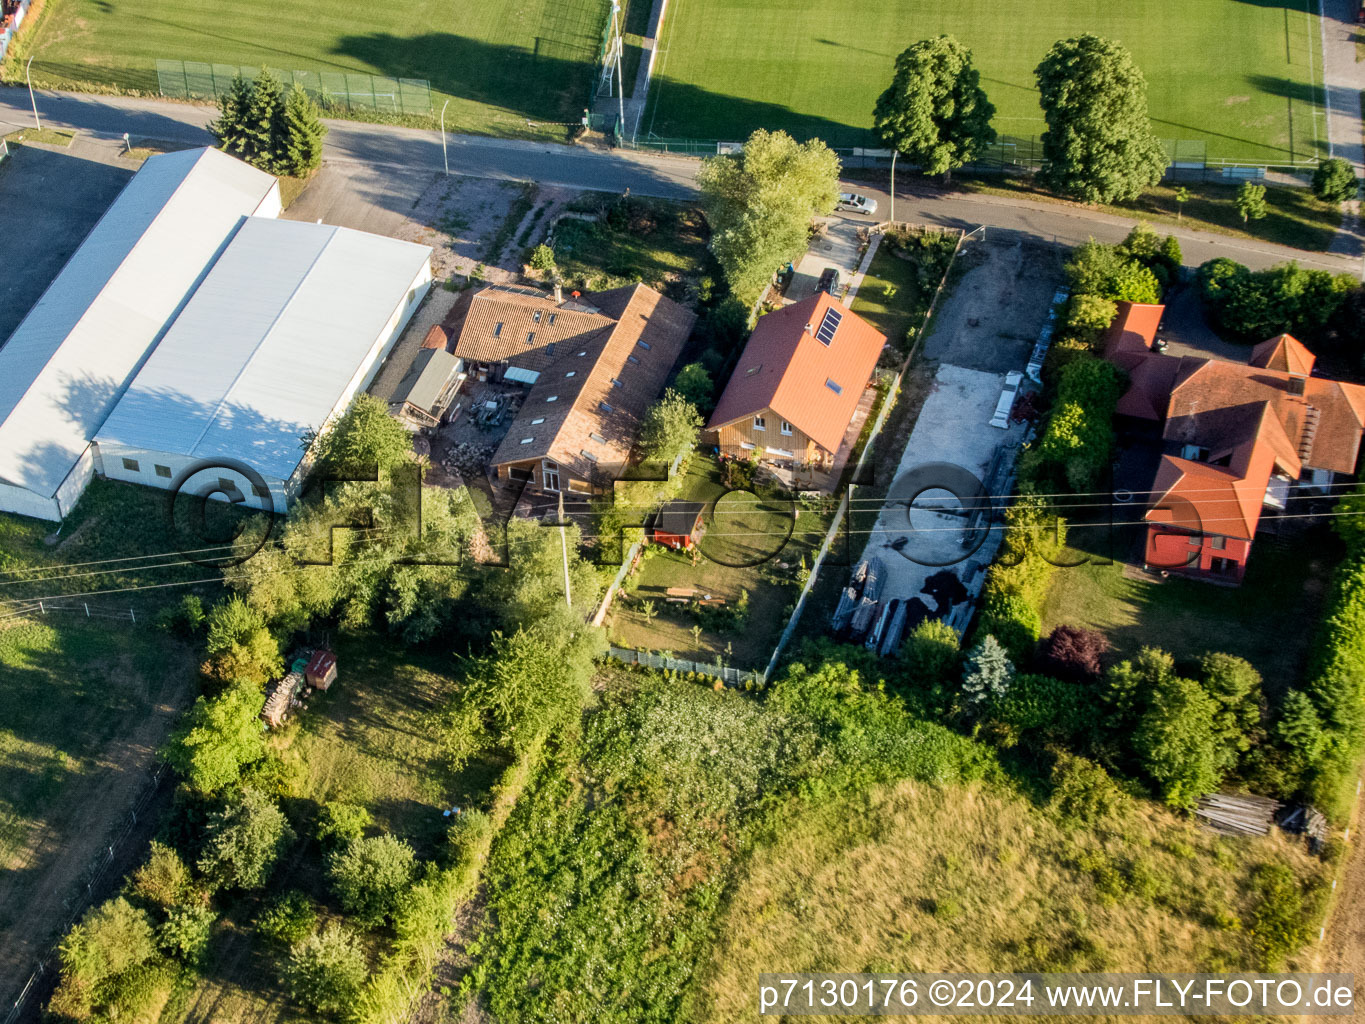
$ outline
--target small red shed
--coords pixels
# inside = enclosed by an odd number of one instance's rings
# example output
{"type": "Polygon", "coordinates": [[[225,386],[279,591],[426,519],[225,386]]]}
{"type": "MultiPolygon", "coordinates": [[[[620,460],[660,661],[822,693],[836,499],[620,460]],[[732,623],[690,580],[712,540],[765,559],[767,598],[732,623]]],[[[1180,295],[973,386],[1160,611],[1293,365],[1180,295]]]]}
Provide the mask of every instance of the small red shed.
{"type": "Polygon", "coordinates": [[[308,684],[318,690],[326,691],[335,680],[337,675],[336,664],[337,660],[334,653],[324,649],[318,649],[311,657],[304,671],[304,675],[308,684]]]}
{"type": "Polygon", "coordinates": [[[652,530],[652,540],[656,543],[678,550],[691,550],[702,534],[702,514],[705,507],[703,503],[679,500],[664,503],[656,515],[652,530]]]}

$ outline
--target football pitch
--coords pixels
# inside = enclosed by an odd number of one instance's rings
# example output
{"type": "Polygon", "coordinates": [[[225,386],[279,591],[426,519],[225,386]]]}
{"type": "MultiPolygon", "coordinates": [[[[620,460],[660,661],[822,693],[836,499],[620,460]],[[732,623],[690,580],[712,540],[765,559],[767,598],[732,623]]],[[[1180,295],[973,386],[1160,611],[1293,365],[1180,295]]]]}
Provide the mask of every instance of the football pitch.
{"type": "Polygon", "coordinates": [[[340,0],[50,0],[28,52],[34,54],[34,78],[52,86],[84,83],[156,94],[158,59],[250,66],[265,65],[283,71],[353,72],[430,80],[434,116],[448,99],[447,127],[500,134],[524,130],[526,121],[577,121],[592,92],[609,8],[608,0],[396,0],[367,7],[340,0]]]}
{"type": "Polygon", "coordinates": [[[1056,40],[1090,32],[1120,41],[1131,51],[1147,78],[1150,110],[1158,137],[1204,144],[1208,158],[1250,163],[1305,161],[1326,155],[1325,120],[1321,112],[1321,36],[1315,0],[877,0],[832,0],[796,5],[787,0],[670,0],[651,97],[641,127],[659,137],[738,140],[757,127],[784,128],[801,138],[819,136],[834,146],[877,146],[870,132],[872,105],[891,79],[895,55],[915,40],[948,32],[973,49],[986,91],[997,108],[995,128],[1022,144],[1044,130],[1032,71],[1056,40]]]}

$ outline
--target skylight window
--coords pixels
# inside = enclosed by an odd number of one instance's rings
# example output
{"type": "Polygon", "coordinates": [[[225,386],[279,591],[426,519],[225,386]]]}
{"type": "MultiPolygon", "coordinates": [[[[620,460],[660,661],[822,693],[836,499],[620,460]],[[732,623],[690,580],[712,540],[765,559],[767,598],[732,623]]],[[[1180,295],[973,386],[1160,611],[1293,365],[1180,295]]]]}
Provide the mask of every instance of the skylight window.
{"type": "Polygon", "coordinates": [[[557,401],[558,395],[552,395],[545,399],[546,403],[551,403],[557,401]]]}
{"type": "Polygon", "coordinates": [[[614,412],[614,408],[606,402],[599,402],[599,409],[604,412],[609,413],[614,412]]]}
{"type": "Polygon", "coordinates": [[[642,339],[637,341],[637,345],[642,348],[649,351],[652,347],[650,344],[642,339]]]}
{"type": "Polygon", "coordinates": [[[555,325],[557,318],[557,313],[549,313],[548,324],[551,325],[555,325]]]}
{"type": "Polygon", "coordinates": [[[565,377],[570,379],[576,375],[576,371],[571,370],[566,372],[565,377]]]}
{"type": "Polygon", "coordinates": [[[826,379],[825,386],[840,396],[843,391],[842,387],[837,383],[831,379],[826,379]]]}
{"type": "Polygon", "coordinates": [[[751,367],[746,370],[746,376],[751,376],[759,372],[762,368],[762,364],[758,364],[758,365],[751,367]]]}
{"type": "Polygon", "coordinates": [[[638,365],[641,361],[633,355],[628,355],[627,358],[628,363],[638,365]]]}
{"type": "Polygon", "coordinates": [[[537,425],[542,424],[546,421],[544,417],[540,417],[532,420],[530,425],[537,425]]]}
{"type": "Polygon", "coordinates": [[[523,445],[529,444],[534,441],[534,436],[521,439],[519,443],[523,445]]]}
{"type": "Polygon", "coordinates": [[[541,316],[542,314],[540,310],[535,310],[533,313],[533,322],[538,324],[541,320],[541,316]]]}
{"type": "Polygon", "coordinates": [[[526,339],[526,344],[529,346],[533,344],[535,336],[535,332],[528,332],[526,339]]]}
{"type": "Polygon", "coordinates": [[[623,383],[620,379],[616,378],[612,378],[611,382],[614,387],[618,388],[622,388],[624,387],[623,383]]]}
{"type": "Polygon", "coordinates": [[[555,343],[549,343],[546,347],[545,354],[547,358],[553,356],[555,348],[555,343]]]}
{"type": "Polygon", "coordinates": [[[493,331],[493,335],[495,338],[500,337],[504,325],[501,321],[495,324],[493,331]]]}
{"type": "Polygon", "coordinates": [[[590,439],[599,443],[605,444],[606,441],[605,437],[597,433],[590,433],[589,435],[590,439]]]}
{"type": "Polygon", "coordinates": [[[598,457],[586,450],[581,450],[580,454],[591,462],[595,463],[598,462],[598,457]]]}
{"type": "Polygon", "coordinates": [[[843,316],[840,311],[832,307],[827,309],[821,324],[816,333],[816,339],[826,345],[830,344],[834,338],[843,316]]]}

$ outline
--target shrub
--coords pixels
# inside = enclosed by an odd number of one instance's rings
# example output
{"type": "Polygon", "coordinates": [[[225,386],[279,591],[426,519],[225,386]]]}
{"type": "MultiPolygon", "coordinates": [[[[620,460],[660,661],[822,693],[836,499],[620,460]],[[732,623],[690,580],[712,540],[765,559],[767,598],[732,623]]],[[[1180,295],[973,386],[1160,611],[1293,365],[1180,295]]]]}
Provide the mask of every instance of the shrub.
{"type": "Polygon", "coordinates": [[[1308,270],[1293,263],[1281,264],[1256,273],[1224,257],[1201,264],[1198,274],[1202,295],[1215,326],[1223,333],[1237,340],[1255,342],[1285,331],[1310,341],[1322,336],[1358,283],[1350,274],[1333,274],[1324,270],[1308,270]]]}
{"type": "Polygon", "coordinates": [[[457,858],[484,843],[492,832],[492,822],[486,813],[475,810],[463,810],[455,819],[447,831],[447,841],[453,855],[457,858]]]}
{"type": "Polygon", "coordinates": [[[259,888],[266,882],[282,849],[295,837],[283,813],[270,798],[256,790],[247,789],[220,811],[210,817],[206,827],[207,839],[197,867],[215,887],[259,888]]]}
{"type": "Polygon", "coordinates": [[[1355,198],[1358,190],[1358,183],[1353,166],[1347,160],[1340,158],[1330,158],[1320,162],[1313,176],[1312,183],[1313,194],[1322,201],[1335,204],[1355,198]]]}
{"type": "Polygon", "coordinates": [[[1094,717],[1092,704],[1088,691],[1078,684],[1063,681],[1046,675],[1021,674],[1014,677],[1006,693],[991,702],[991,715],[993,719],[1019,733],[1034,732],[1042,742],[1053,741],[1074,744],[1077,738],[1090,730],[1094,717]]]}
{"type": "Polygon", "coordinates": [[[116,897],[86,912],[81,921],[71,928],[59,945],[62,977],[50,1007],[55,1013],[80,1020],[88,1018],[97,1004],[111,998],[111,981],[157,956],[152,925],[148,915],[122,897],[116,897]]]}
{"type": "Polygon", "coordinates": [[[1303,947],[1311,936],[1311,922],[1316,915],[1312,893],[1306,893],[1292,871],[1283,863],[1269,862],[1257,868],[1251,879],[1254,896],[1251,926],[1251,938],[1259,969],[1265,971],[1283,971],[1287,957],[1303,947]]]}
{"type": "Polygon", "coordinates": [[[543,243],[536,246],[531,253],[528,263],[533,269],[544,272],[553,271],[556,266],[555,251],[548,245],[543,243]]]}
{"type": "Polygon", "coordinates": [[[1092,294],[1076,294],[1068,300],[1063,322],[1063,330],[1066,337],[1073,342],[1086,348],[1098,348],[1100,340],[1113,321],[1117,313],[1116,303],[1111,299],[1092,294]]]}
{"type": "Polygon", "coordinates": [[[260,612],[249,606],[239,597],[234,595],[215,605],[208,616],[208,632],[206,646],[208,657],[204,667],[205,673],[220,681],[261,685],[283,674],[283,665],[279,644],[271,635],[260,612]]]}
{"type": "Polygon", "coordinates": [[[158,627],[176,636],[187,639],[197,635],[203,627],[207,617],[201,599],[196,595],[184,595],[181,600],[162,609],[157,618],[158,627]]]}
{"type": "Polygon", "coordinates": [[[1063,625],[1055,628],[1041,644],[1037,659],[1040,670],[1073,682],[1083,682],[1091,680],[1098,676],[1102,669],[1101,658],[1110,648],[1109,642],[1104,635],[1095,630],[1063,625]]]}
{"type": "Polygon", "coordinates": [[[292,889],[279,894],[268,903],[257,923],[257,931],[266,938],[284,945],[292,946],[313,933],[317,920],[317,914],[311,899],[300,890],[292,889]]]}
{"type": "Polygon", "coordinates": [[[672,385],[675,391],[702,413],[709,413],[714,406],[714,385],[711,375],[701,363],[695,362],[686,365],[679,371],[672,385]]]}
{"type": "Polygon", "coordinates": [[[918,624],[905,641],[902,654],[912,681],[925,685],[946,682],[957,674],[960,651],[960,637],[956,630],[940,619],[926,619],[918,624]]]}
{"type": "Polygon", "coordinates": [[[333,889],[344,909],[359,922],[370,927],[380,925],[397,910],[399,899],[411,881],[415,868],[415,853],[409,845],[389,834],[354,840],[330,857],[328,871],[333,889]]]}
{"type": "Polygon", "coordinates": [[[133,874],[133,890],[138,896],[167,910],[173,907],[194,901],[197,891],[189,868],[174,849],[157,841],[152,840],[149,859],[133,874]]]}
{"type": "Polygon", "coordinates": [[[213,795],[236,785],[245,766],[261,758],[265,751],[263,729],[259,716],[263,702],[259,686],[251,682],[235,683],[215,698],[199,697],[167,744],[163,756],[192,789],[201,794],[213,795]]]}
{"type": "Polygon", "coordinates": [[[1051,771],[1052,790],[1047,805],[1064,820],[1081,825],[1099,825],[1113,821],[1121,815],[1127,807],[1128,799],[1101,766],[1084,758],[1067,753],[1057,755],[1051,771]]]}
{"type": "Polygon", "coordinates": [[[356,805],[339,802],[329,802],[324,806],[319,814],[316,830],[316,838],[325,845],[337,846],[362,837],[366,828],[372,823],[372,817],[368,810],[356,805]]]}
{"type": "Polygon", "coordinates": [[[284,974],[292,997],[301,1004],[319,1013],[339,1016],[352,1007],[368,974],[368,967],[364,953],[356,937],[337,923],[330,923],[321,932],[313,934],[293,947],[284,974]]]}
{"type": "Polygon", "coordinates": [[[200,905],[172,908],[157,934],[158,942],[163,950],[190,966],[198,965],[208,947],[212,925],[217,915],[210,907],[200,905]]]}

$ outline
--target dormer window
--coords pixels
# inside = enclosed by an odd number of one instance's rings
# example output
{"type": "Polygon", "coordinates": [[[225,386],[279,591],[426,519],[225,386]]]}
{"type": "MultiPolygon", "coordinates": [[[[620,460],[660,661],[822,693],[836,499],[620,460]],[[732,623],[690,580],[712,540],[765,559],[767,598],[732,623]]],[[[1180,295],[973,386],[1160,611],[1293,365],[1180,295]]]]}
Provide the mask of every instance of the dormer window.
{"type": "Polygon", "coordinates": [[[533,311],[533,323],[540,323],[542,314],[540,310],[533,311]]]}
{"type": "Polygon", "coordinates": [[[766,424],[765,417],[761,415],[755,415],[753,422],[753,430],[766,431],[766,424]]]}
{"type": "Polygon", "coordinates": [[[1187,444],[1182,447],[1181,454],[1182,458],[1193,461],[1207,461],[1211,451],[1207,448],[1192,444],[1187,444]]]}

